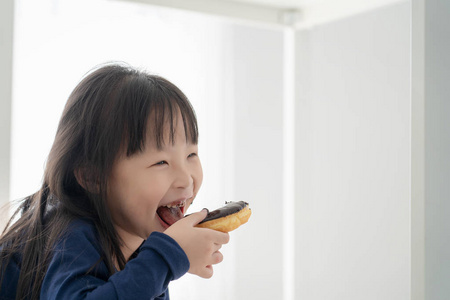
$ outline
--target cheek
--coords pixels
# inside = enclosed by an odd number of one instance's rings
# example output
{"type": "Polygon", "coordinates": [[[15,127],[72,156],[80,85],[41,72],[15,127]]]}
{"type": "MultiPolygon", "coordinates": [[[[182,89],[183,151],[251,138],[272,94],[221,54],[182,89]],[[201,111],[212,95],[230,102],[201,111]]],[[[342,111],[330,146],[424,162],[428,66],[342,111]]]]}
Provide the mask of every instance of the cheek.
{"type": "Polygon", "coordinates": [[[107,201],[111,210],[134,211],[138,213],[145,213],[157,206],[157,203],[164,193],[164,180],[158,177],[152,176],[145,172],[135,172],[133,176],[123,176],[119,178],[115,178],[109,182],[109,187],[107,201]]]}

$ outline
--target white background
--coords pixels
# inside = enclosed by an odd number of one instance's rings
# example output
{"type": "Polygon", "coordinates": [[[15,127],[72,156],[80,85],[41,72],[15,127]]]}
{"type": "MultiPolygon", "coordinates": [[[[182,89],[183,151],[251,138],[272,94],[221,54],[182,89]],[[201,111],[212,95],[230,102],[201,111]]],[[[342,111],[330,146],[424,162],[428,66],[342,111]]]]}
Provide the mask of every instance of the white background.
{"type": "MultiPolygon", "coordinates": [[[[231,182],[227,184],[230,170],[224,166],[229,165],[231,150],[227,144],[229,134],[226,130],[229,116],[226,103],[232,101],[226,74],[230,64],[221,64],[228,59],[225,28],[222,22],[206,17],[174,11],[152,9],[143,5],[98,0],[44,1],[20,0],[16,5],[12,118],[11,177],[11,199],[19,199],[36,191],[40,187],[46,158],[50,149],[61,113],[68,95],[85,73],[98,64],[110,61],[122,61],[165,77],[181,88],[193,104],[198,115],[200,131],[200,153],[205,173],[203,187],[191,211],[200,210],[204,207],[216,208],[233,199],[231,182]]],[[[171,291],[172,299],[220,299],[222,284],[233,280],[233,243],[222,250],[228,262],[218,266],[214,278],[206,282],[190,275],[173,284],[171,291]]],[[[232,295],[222,299],[234,299],[232,295]]]]}
{"type": "MultiPolygon", "coordinates": [[[[410,2],[406,1],[312,27],[306,27],[296,31],[295,60],[287,56],[286,32],[282,28],[238,23],[202,15],[121,2],[96,0],[84,1],[16,0],[14,50],[11,167],[11,199],[24,197],[39,188],[45,162],[65,100],[82,75],[95,65],[109,60],[120,60],[164,76],[180,87],[192,101],[199,118],[201,156],[205,171],[204,185],[193,210],[217,207],[227,200],[245,200],[251,202],[253,215],[249,223],[231,234],[231,242],[223,250],[226,260],[217,267],[215,276],[209,281],[187,275],[170,286],[172,299],[411,299],[411,293],[411,164],[410,2]],[[290,64],[295,66],[295,128],[285,128],[288,111],[282,110],[291,91],[286,91],[290,64]],[[290,186],[284,184],[289,164],[295,164],[294,199],[292,207],[284,207],[290,186]],[[294,129],[295,157],[286,157],[287,133],[289,129],[294,129]],[[292,215],[295,225],[289,230],[282,219],[292,215]],[[294,244],[291,252],[283,248],[294,244]]],[[[439,263],[430,258],[434,263],[428,280],[432,280],[439,263]]],[[[440,215],[437,206],[428,217],[440,215]]],[[[432,242],[438,245],[443,239],[436,237],[432,242]]]]}
{"type": "Polygon", "coordinates": [[[296,299],[410,299],[410,147],[411,116],[410,85],[410,3],[402,3],[351,17],[297,33],[298,59],[296,69],[298,73],[297,90],[296,187],[296,299]]]}

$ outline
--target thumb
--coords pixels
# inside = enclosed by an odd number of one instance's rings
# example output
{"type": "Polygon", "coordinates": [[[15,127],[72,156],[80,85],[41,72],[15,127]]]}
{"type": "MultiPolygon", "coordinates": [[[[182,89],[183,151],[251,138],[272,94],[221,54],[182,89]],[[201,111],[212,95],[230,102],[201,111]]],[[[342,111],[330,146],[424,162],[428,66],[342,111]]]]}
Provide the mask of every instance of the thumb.
{"type": "Polygon", "coordinates": [[[208,209],[204,208],[199,212],[187,215],[184,219],[184,223],[185,222],[189,225],[194,226],[201,222],[206,217],[208,212],[209,212],[208,209]]]}

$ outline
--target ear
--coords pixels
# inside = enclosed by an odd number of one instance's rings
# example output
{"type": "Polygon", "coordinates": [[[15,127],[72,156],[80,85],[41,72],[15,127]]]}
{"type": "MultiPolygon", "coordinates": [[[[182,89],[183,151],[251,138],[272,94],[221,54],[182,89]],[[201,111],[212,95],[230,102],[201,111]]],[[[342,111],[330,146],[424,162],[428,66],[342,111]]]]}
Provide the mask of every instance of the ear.
{"type": "Polygon", "coordinates": [[[100,191],[100,185],[97,178],[96,178],[94,174],[92,174],[92,171],[87,169],[88,168],[79,168],[74,171],[74,175],[79,185],[88,192],[92,194],[98,194],[100,191]]]}

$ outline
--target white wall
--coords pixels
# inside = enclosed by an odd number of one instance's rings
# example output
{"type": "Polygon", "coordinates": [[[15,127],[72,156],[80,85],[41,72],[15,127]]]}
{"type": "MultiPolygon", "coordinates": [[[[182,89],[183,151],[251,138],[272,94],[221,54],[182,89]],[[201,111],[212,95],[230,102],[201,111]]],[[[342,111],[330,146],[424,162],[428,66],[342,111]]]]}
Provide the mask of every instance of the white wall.
{"type": "Polygon", "coordinates": [[[450,1],[425,0],[425,21],[424,25],[425,35],[425,71],[424,75],[425,101],[425,214],[425,295],[426,299],[441,300],[450,299],[450,203],[449,199],[450,191],[450,103],[449,99],[450,91],[449,81],[450,77],[450,1]]]}
{"type": "MultiPolygon", "coordinates": [[[[172,285],[173,299],[282,299],[283,295],[283,208],[283,160],[283,68],[283,33],[281,29],[236,25],[199,16],[200,20],[176,11],[145,9],[141,6],[129,6],[113,1],[23,1],[21,5],[28,7],[28,13],[20,17],[35,20],[32,27],[17,26],[17,35],[28,33],[30,39],[16,40],[12,168],[11,197],[16,198],[32,192],[38,187],[44,163],[65,98],[83,72],[100,61],[122,59],[167,76],[182,88],[193,101],[199,116],[205,183],[194,208],[219,206],[226,200],[245,200],[251,203],[253,215],[249,223],[231,234],[231,243],[224,247],[225,261],[216,268],[216,275],[208,282],[188,275],[172,285]],[[71,19],[63,14],[78,10],[79,14],[71,19]],[[19,129],[24,120],[34,125],[19,129]],[[127,29],[130,23],[143,32],[127,29]],[[43,69],[52,71],[43,77],[43,69]],[[36,114],[42,107],[46,113],[36,114]]],[[[410,2],[402,3],[299,31],[296,35],[296,121],[295,262],[295,299],[411,299],[411,163],[412,159],[410,81],[410,2]]],[[[428,1],[427,16],[426,98],[426,180],[426,299],[444,299],[450,293],[447,283],[450,276],[448,227],[449,161],[448,102],[443,95],[448,95],[449,61],[448,4],[433,0],[428,1]]]]}
{"type": "Polygon", "coordinates": [[[110,60],[123,60],[168,78],[180,87],[192,101],[198,115],[200,132],[200,152],[205,174],[203,186],[193,206],[192,211],[206,207],[213,209],[221,206],[226,201],[249,201],[254,214],[249,223],[231,234],[231,242],[220,250],[224,253],[224,262],[216,266],[213,278],[205,280],[189,274],[171,284],[172,299],[220,300],[279,299],[282,292],[282,217],[283,129],[283,30],[241,25],[199,15],[131,3],[99,0],[45,1],[22,0],[18,8],[14,83],[11,197],[15,200],[39,189],[46,157],[50,148],[62,109],[68,95],[83,74],[96,64],[110,60]],[[276,220],[268,224],[267,219],[276,220]]]}
{"type": "Polygon", "coordinates": [[[12,118],[11,199],[17,199],[35,192],[40,186],[46,157],[49,151],[64,104],[70,92],[85,73],[98,64],[113,60],[125,61],[135,66],[166,77],[178,85],[190,98],[198,110],[201,119],[210,112],[204,105],[196,105],[198,102],[207,103],[214,109],[213,103],[220,102],[221,93],[217,87],[222,85],[223,78],[220,74],[222,67],[222,22],[200,15],[194,16],[183,12],[158,9],[134,3],[100,0],[63,0],[59,1],[45,0],[37,2],[32,0],[18,1],[15,35],[14,80],[13,90],[14,94],[12,118]]]}
{"type": "Polygon", "coordinates": [[[235,199],[249,202],[252,210],[252,217],[246,225],[231,234],[235,249],[234,295],[231,299],[243,300],[254,299],[282,299],[283,291],[282,275],[283,269],[282,229],[283,203],[283,55],[283,31],[278,29],[255,28],[237,25],[232,27],[233,59],[233,86],[234,118],[232,126],[234,141],[233,149],[234,163],[234,191],[235,199]]]}
{"type": "Polygon", "coordinates": [[[410,109],[410,2],[395,5],[301,31],[297,33],[296,146],[296,299],[316,300],[321,299],[374,299],[393,300],[410,299],[410,109]]]}
{"type": "MultiPolygon", "coordinates": [[[[69,94],[84,74],[97,64],[112,60],[125,61],[133,65],[168,78],[184,91],[195,107],[199,121],[200,135],[199,153],[204,167],[204,184],[192,208],[192,212],[200,210],[204,207],[216,208],[233,199],[233,183],[230,178],[232,170],[232,139],[228,124],[233,112],[233,106],[228,105],[233,88],[230,75],[232,63],[230,33],[223,22],[214,18],[131,3],[100,0],[44,0],[37,2],[33,0],[18,1],[17,9],[14,62],[14,94],[12,120],[11,199],[18,199],[36,191],[41,183],[46,158],[51,146],[62,109],[69,94]]],[[[232,300],[233,290],[234,250],[237,240],[222,248],[226,260],[215,268],[215,276],[208,281],[189,274],[171,284],[171,295],[172,299],[197,300],[217,299],[232,300]],[[224,284],[230,285],[230,293],[222,293],[224,284]]]]}
{"type": "MultiPolygon", "coordinates": [[[[5,0],[0,2],[0,142],[0,208],[8,202],[9,198],[10,168],[11,113],[12,83],[13,40],[13,14],[14,0],[5,0]]],[[[7,218],[0,213],[0,231],[3,227],[3,221],[7,218]]]]}

